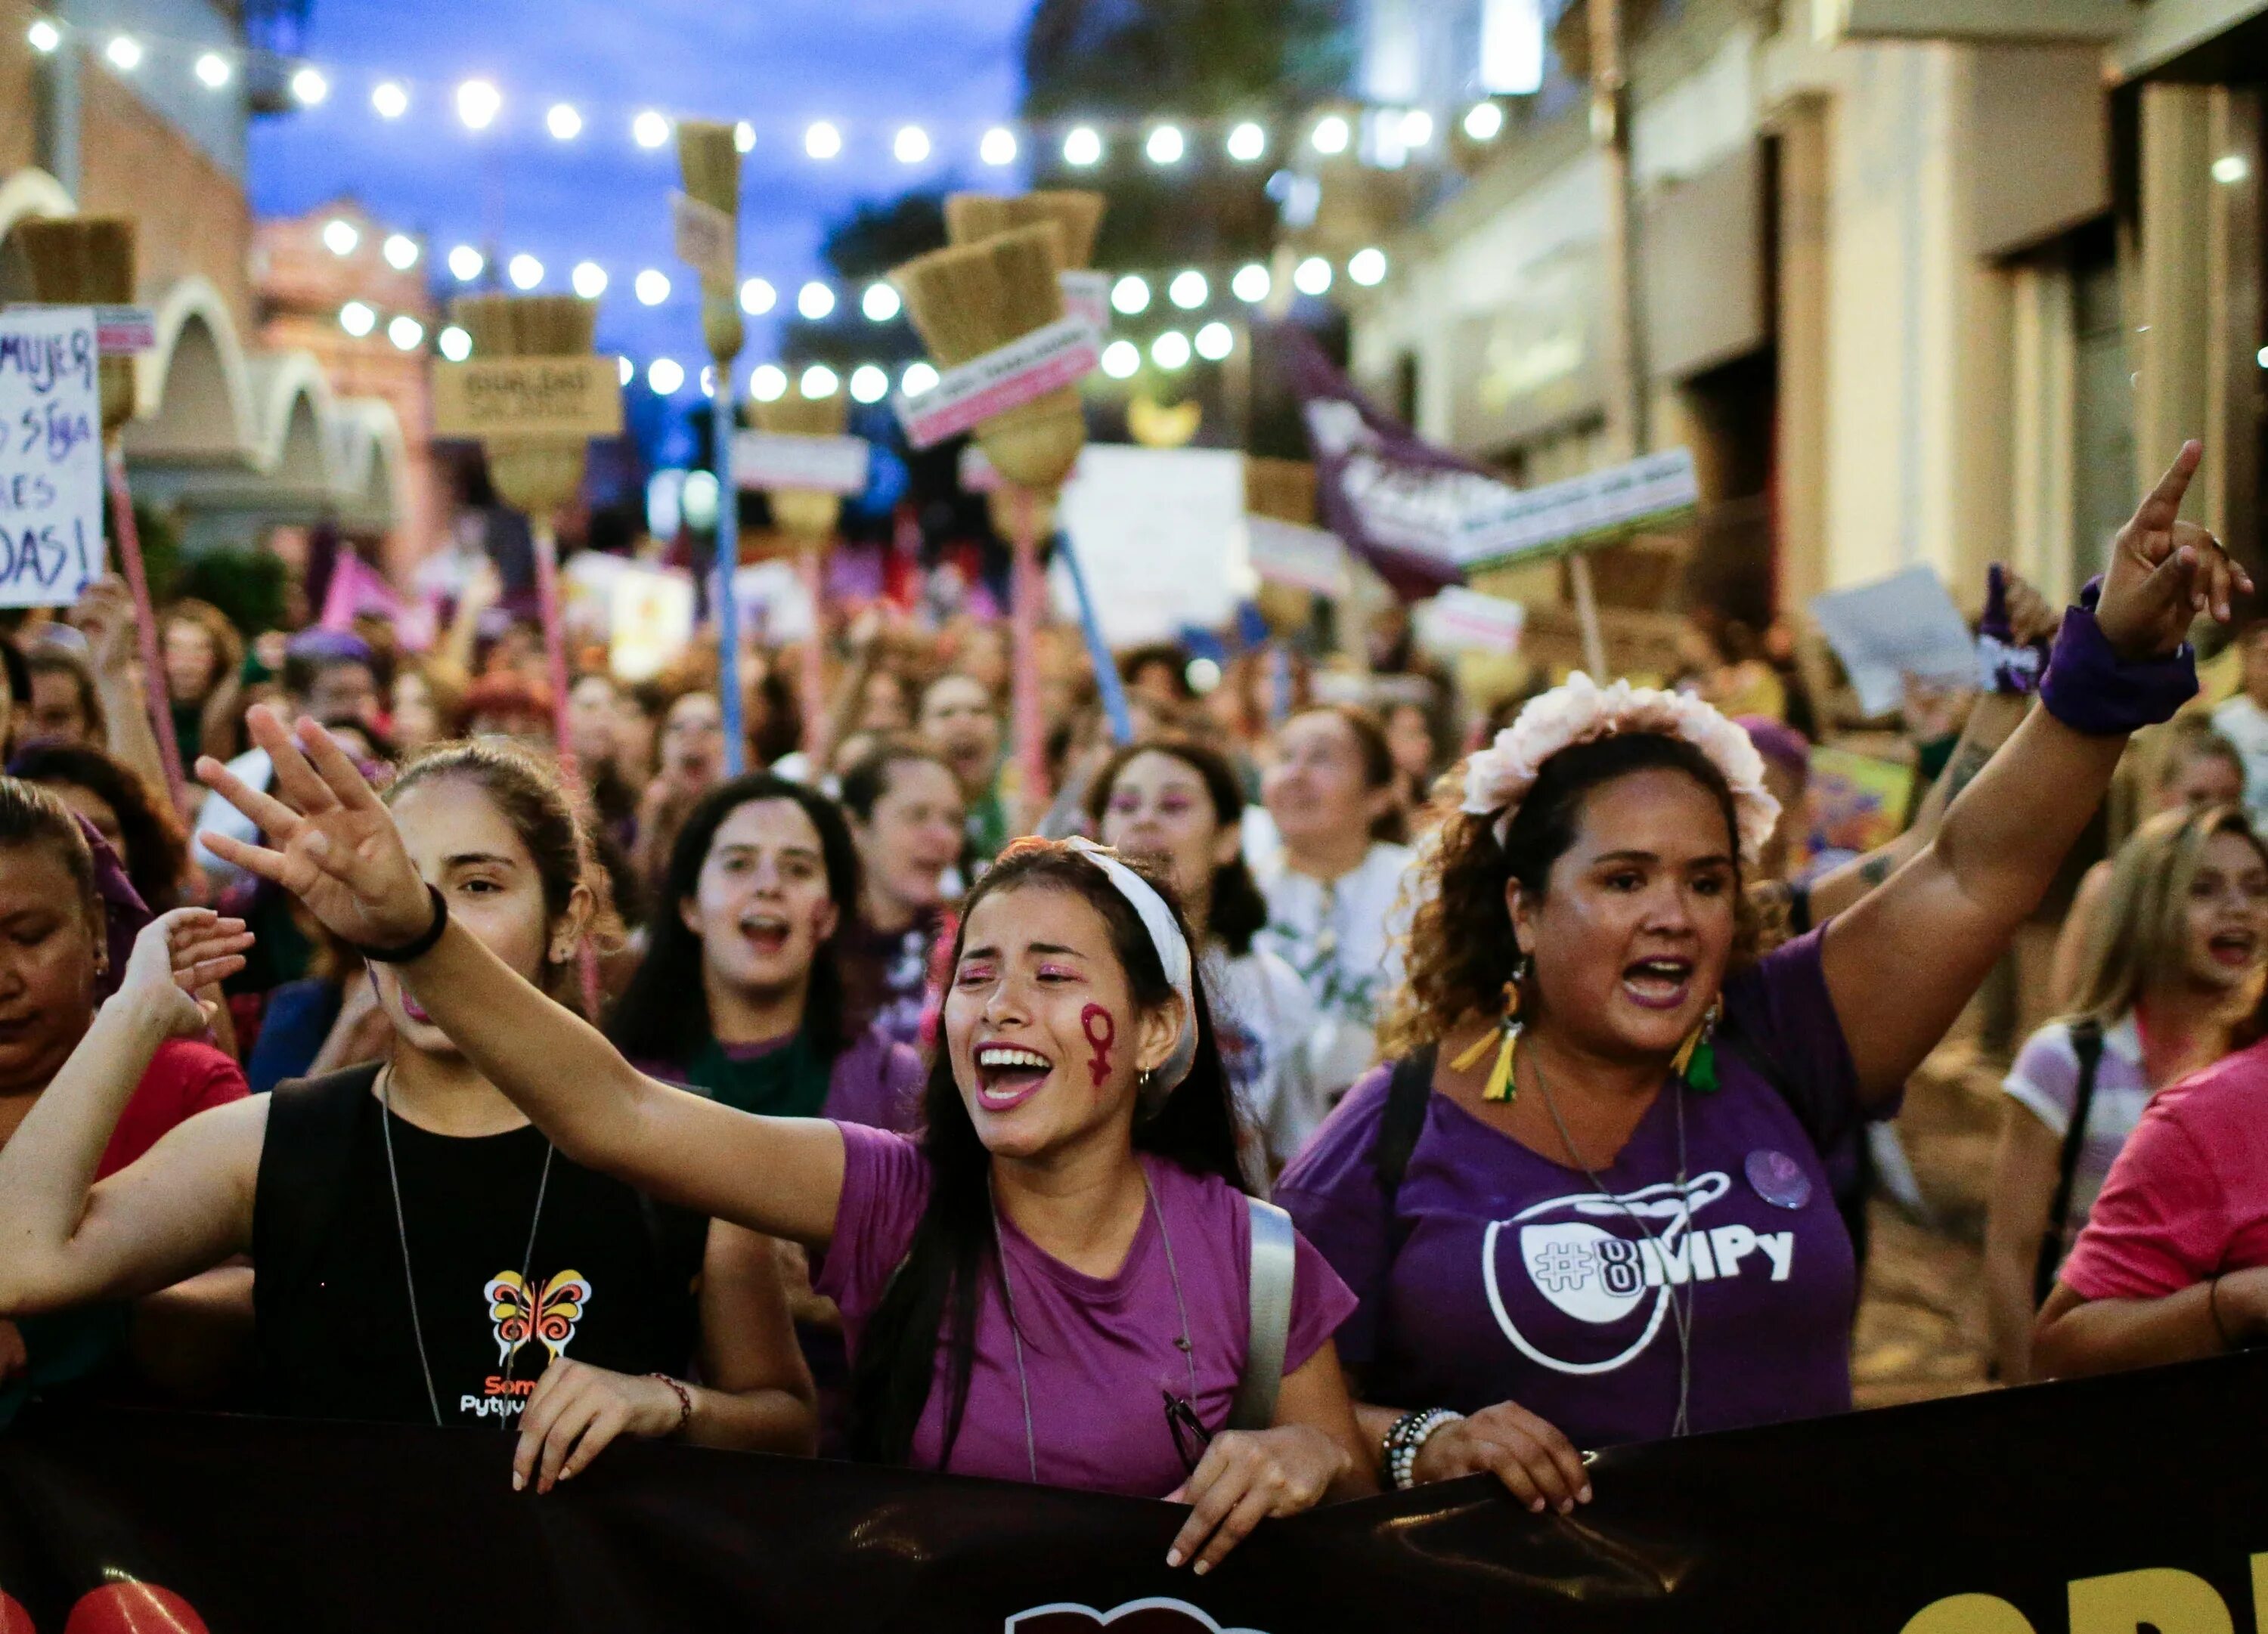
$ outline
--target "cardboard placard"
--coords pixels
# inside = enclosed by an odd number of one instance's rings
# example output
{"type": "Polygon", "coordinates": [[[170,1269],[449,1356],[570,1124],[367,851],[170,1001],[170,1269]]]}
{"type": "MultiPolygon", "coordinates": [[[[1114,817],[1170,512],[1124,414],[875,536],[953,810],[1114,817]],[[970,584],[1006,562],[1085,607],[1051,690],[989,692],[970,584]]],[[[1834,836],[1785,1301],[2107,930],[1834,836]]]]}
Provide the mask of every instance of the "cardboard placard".
{"type": "Polygon", "coordinates": [[[863,438],[850,435],[821,436],[741,431],[732,440],[732,473],[735,486],[745,490],[799,490],[843,495],[863,494],[867,485],[872,446],[863,438]]]}
{"type": "Polygon", "coordinates": [[[893,407],[914,448],[926,448],[1079,380],[1100,365],[1099,335],[1086,320],[1067,317],[1037,328],[998,349],[944,372],[937,383],[915,399],[898,393],[893,407]]]}
{"type": "Polygon", "coordinates": [[[569,441],[619,435],[623,424],[618,363],[609,355],[483,359],[435,364],[433,370],[434,434],[438,437],[511,441],[569,441]]]}
{"type": "Polygon", "coordinates": [[[1678,518],[1698,504],[1697,479],[1690,450],[1681,447],[1646,456],[1621,466],[1533,489],[1509,490],[1462,516],[1456,529],[1454,560],[1468,571],[1483,570],[1562,553],[1678,518]]]}
{"type": "Polygon", "coordinates": [[[694,269],[708,284],[728,288],[733,281],[737,266],[736,221],[733,215],[681,192],[674,190],[669,198],[675,257],[694,269]]]}
{"type": "Polygon", "coordinates": [[[1526,623],[1524,605],[1459,586],[1447,586],[1418,608],[1422,637],[1429,645],[1445,651],[1476,651],[1515,655],[1519,651],[1526,623]]]}
{"type": "Polygon", "coordinates": [[[70,605],[103,566],[104,458],[100,435],[99,350],[93,308],[45,306],[12,309],[0,316],[0,607],[70,605]]]}

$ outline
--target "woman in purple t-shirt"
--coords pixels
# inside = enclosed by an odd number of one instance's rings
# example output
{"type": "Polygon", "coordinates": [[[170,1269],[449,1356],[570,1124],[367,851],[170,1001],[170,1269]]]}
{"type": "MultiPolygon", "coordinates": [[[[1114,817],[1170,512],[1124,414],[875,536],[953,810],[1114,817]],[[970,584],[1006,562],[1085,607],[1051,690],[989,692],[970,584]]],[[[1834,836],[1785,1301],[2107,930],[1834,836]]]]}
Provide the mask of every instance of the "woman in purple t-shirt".
{"type": "Polygon", "coordinates": [[[1854,1263],[1819,1157],[1857,1119],[1886,1112],[2033,908],[2105,788],[2129,731],[2169,716],[2196,684],[2183,632],[2197,608],[2221,615],[2238,573],[2205,534],[2175,519],[2199,451],[2193,444],[2117,539],[2099,606],[2066,615],[2036,710],[1945,815],[1939,835],[1880,887],[1821,929],[1754,961],[1740,887],[1778,816],[1756,750],[1738,728],[1697,699],[1575,680],[1537,700],[1469,768],[1463,810],[1438,830],[1422,859],[1406,992],[1388,1039],[1409,1059],[1359,1083],[1282,1179],[1277,1195],[1362,1300],[1341,1342],[1365,1403],[1357,1410],[1388,1476],[1400,1485],[1491,1470],[1531,1508],[1570,1508],[1591,1492],[1578,1448],[1845,1410],[1854,1263]]]}
{"type": "Polygon", "coordinates": [[[254,792],[210,761],[201,770],[277,848],[219,841],[225,857],[294,892],[323,923],[395,967],[435,1022],[568,1156],[688,1207],[806,1245],[850,1337],[862,1452],[924,1467],[1147,1495],[1192,1505],[1167,1560],[1206,1570],[1262,1520],[1374,1485],[1330,1338],[1354,1301],[1313,1250],[1296,1241],[1279,1388],[1263,1429],[1226,1429],[1248,1360],[1250,1217],[1239,1187],[1233,1111],[1185,927],[1160,894],[1111,854],[1081,843],[1023,842],[1004,855],[970,898],[956,943],[921,1141],[824,1119],[750,1116],[641,1074],[600,1036],[514,975],[458,925],[410,866],[388,812],[321,727],[253,711],[253,734],[274,759],[280,799],[254,792]]]}

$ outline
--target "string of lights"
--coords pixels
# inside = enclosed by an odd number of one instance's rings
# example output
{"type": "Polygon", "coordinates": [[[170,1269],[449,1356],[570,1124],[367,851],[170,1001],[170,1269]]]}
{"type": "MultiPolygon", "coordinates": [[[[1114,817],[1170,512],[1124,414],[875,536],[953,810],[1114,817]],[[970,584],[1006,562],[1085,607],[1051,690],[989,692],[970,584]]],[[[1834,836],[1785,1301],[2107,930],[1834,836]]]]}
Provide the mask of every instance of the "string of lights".
{"type": "MultiPolygon", "coordinates": [[[[1217,120],[1071,118],[932,128],[915,121],[863,126],[831,118],[795,125],[774,120],[734,121],[737,144],[743,153],[773,144],[823,165],[867,144],[909,168],[946,163],[965,153],[986,167],[1004,168],[1049,146],[1074,170],[1099,166],[1120,144],[1136,143],[1147,163],[1165,170],[1182,166],[1209,143],[1234,165],[1256,165],[1301,145],[1326,159],[1348,155],[1381,168],[1398,168],[1438,146],[1450,114],[1467,142],[1492,143],[1505,128],[1502,103],[1484,99],[1455,110],[1389,105],[1342,105],[1292,124],[1248,116],[1217,120]]],[[[76,36],[121,76],[165,72],[185,75],[215,94],[228,91],[254,66],[277,70],[292,102],[309,109],[354,94],[379,121],[399,121],[416,107],[448,107],[466,132],[483,133],[535,120],[554,142],[574,144],[615,129],[640,150],[654,153],[671,145],[678,119],[694,114],[652,107],[626,107],[505,92],[494,80],[477,77],[442,85],[408,76],[325,68],[309,62],[281,62],[261,53],[221,50],[143,33],[79,28],[44,15],[29,24],[25,36],[34,52],[51,55],[76,36]]]]}

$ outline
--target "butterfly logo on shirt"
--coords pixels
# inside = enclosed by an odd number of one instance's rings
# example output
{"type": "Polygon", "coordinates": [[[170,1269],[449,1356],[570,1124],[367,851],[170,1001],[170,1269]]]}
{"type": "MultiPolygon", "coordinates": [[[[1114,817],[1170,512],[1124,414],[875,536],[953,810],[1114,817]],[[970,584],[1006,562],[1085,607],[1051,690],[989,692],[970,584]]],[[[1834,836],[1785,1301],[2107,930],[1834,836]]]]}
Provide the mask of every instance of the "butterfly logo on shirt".
{"type": "Polygon", "coordinates": [[[518,1271],[507,1270],[490,1280],[482,1289],[498,1350],[497,1366],[502,1367],[531,1341],[541,1343],[551,1361],[557,1361],[571,1343],[592,1294],[591,1284],[578,1272],[570,1270],[556,1273],[534,1292],[518,1271]]]}

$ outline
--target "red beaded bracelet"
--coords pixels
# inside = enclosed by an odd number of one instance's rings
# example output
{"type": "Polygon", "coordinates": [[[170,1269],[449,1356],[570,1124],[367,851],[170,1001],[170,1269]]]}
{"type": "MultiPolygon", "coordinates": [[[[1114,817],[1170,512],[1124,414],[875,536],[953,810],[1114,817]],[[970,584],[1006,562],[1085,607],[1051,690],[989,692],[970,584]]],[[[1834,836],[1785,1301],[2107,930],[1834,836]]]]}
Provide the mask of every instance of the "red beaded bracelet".
{"type": "Polygon", "coordinates": [[[689,1423],[693,1413],[693,1403],[688,1389],[683,1383],[666,1374],[657,1372],[645,1375],[664,1384],[678,1397],[681,1411],[680,1421],[673,1433],[681,1433],[689,1423]]]}

